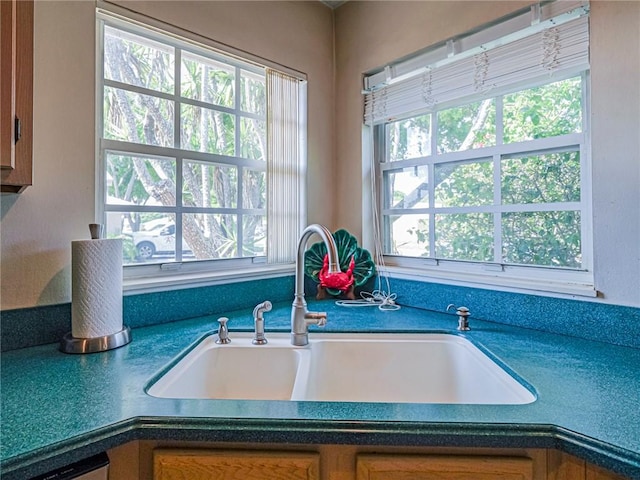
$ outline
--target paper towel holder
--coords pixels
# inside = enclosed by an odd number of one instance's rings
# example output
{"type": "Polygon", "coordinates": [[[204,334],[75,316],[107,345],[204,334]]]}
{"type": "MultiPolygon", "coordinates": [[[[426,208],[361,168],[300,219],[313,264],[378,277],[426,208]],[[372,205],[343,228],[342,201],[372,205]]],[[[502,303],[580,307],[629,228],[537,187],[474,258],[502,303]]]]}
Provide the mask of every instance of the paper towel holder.
{"type": "Polygon", "coordinates": [[[95,353],[115,349],[130,343],[132,338],[130,329],[127,325],[122,330],[106,336],[90,338],[81,338],[73,337],[70,332],[65,335],[61,341],[60,346],[60,351],[64,353],[78,354],[95,353]]]}
{"type": "MultiPolygon", "coordinates": [[[[61,340],[59,350],[64,353],[77,354],[82,354],[102,352],[118,348],[130,343],[132,338],[130,328],[124,325],[121,331],[98,337],[84,338],[74,337],[71,332],[67,333],[61,340]]],[[[92,240],[98,240],[104,238],[104,225],[96,223],[89,223],[89,229],[92,240]]]]}

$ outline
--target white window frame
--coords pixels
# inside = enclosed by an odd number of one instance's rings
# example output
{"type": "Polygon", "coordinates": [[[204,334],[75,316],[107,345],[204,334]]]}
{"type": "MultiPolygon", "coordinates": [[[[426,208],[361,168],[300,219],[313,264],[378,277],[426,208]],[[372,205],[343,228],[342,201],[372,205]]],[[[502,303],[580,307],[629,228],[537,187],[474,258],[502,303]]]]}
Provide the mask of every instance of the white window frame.
{"type": "MultiPolygon", "coordinates": [[[[435,120],[438,111],[486,98],[499,98],[511,92],[524,90],[563,79],[557,77],[546,82],[539,79],[518,84],[514,88],[471,98],[464,98],[408,112],[405,116],[394,116],[383,122],[370,122],[370,115],[377,115],[376,105],[368,99],[363,132],[363,149],[365,162],[372,162],[371,171],[374,177],[372,196],[375,210],[372,224],[365,219],[363,229],[374,230],[364,237],[371,239],[384,264],[380,266],[380,270],[399,278],[484,288],[496,288],[507,291],[544,293],[550,295],[595,297],[593,266],[593,235],[591,205],[590,102],[590,82],[588,69],[582,71],[582,132],[559,136],[501,145],[501,129],[498,125],[496,146],[440,154],[436,154],[437,144],[435,137],[437,130],[435,120]],[[435,243],[434,217],[436,213],[464,213],[477,210],[473,208],[436,208],[431,200],[429,209],[385,209],[383,174],[404,167],[427,166],[429,179],[433,178],[434,165],[454,161],[492,159],[494,166],[494,192],[499,189],[499,164],[503,154],[534,154],[538,152],[557,151],[574,146],[579,151],[581,166],[581,190],[580,201],[560,205],[560,210],[578,210],[581,216],[581,240],[582,268],[576,269],[456,260],[383,254],[386,231],[384,224],[384,215],[409,213],[430,215],[429,244],[433,255],[435,243]],[[389,162],[385,162],[387,152],[385,126],[393,121],[432,113],[431,153],[424,157],[389,162]]],[[[365,77],[365,88],[382,81],[382,86],[409,78],[421,62],[447,48],[452,41],[443,46],[426,52],[365,77]]],[[[494,197],[494,205],[482,207],[482,211],[497,214],[507,211],[541,211],[548,207],[534,208],[502,205],[494,197]]],[[[491,25],[486,31],[504,30],[504,26],[491,25]]],[[[568,72],[564,78],[576,77],[576,71],[568,72]]],[[[429,180],[429,188],[434,189],[433,182],[429,180]]],[[[377,102],[386,100],[383,94],[377,102]]],[[[375,88],[362,93],[375,92],[375,88]]],[[[447,63],[455,60],[447,57],[447,63]]],[[[549,203],[548,208],[553,209],[554,205],[549,203]]],[[[484,35],[481,29],[478,36],[484,35]]]]}
{"type": "MultiPolygon", "coordinates": [[[[299,175],[294,189],[297,196],[294,203],[301,207],[306,205],[306,192],[304,176],[306,169],[306,75],[275,63],[231,48],[156,20],[124,10],[112,5],[99,2],[96,14],[96,43],[97,47],[96,80],[96,221],[103,224],[108,212],[148,212],[150,207],[131,205],[122,206],[107,205],[105,183],[105,158],[107,152],[172,158],[176,160],[176,191],[181,192],[181,168],[183,159],[233,165],[238,168],[239,179],[243,168],[268,172],[267,161],[247,159],[180,149],[174,147],[164,147],[126,142],[102,138],[103,118],[103,88],[109,86],[173,101],[175,105],[188,104],[233,114],[236,118],[258,116],[244,111],[240,114],[235,108],[217,107],[194,100],[182,98],[176,92],[164,93],[110,80],[104,78],[103,55],[104,24],[170,45],[176,48],[223,61],[239,69],[264,75],[267,69],[273,69],[298,80],[298,111],[300,130],[296,145],[299,162],[293,167],[298,172],[289,171],[290,176],[299,175]]],[[[177,234],[175,262],[124,265],[124,290],[126,294],[185,288],[291,275],[294,269],[295,247],[290,254],[290,260],[284,259],[281,251],[276,262],[269,262],[266,256],[181,262],[181,238],[177,234]]],[[[243,209],[239,194],[237,208],[229,209],[190,207],[162,207],[163,211],[176,215],[176,231],[180,228],[180,214],[193,212],[238,214],[238,225],[243,214],[267,214],[268,207],[257,211],[243,209]]],[[[283,228],[300,230],[306,223],[306,211],[300,208],[298,212],[298,225],[283,228]]],[[[175,57],[174,81],[180,85],[180,54],[175,57]]],[[[174,142],[179,131],[179,117],[175,114],[174,142]]],[[[236,92],[240,91],[237,84],[242,79],[236,73],[236,92]]],[[[238,148],[239,127],[236,131],[236,152],[238,148]]],[[[238,241],[240,251],[242,247],[241,237],[238,241]]]]}

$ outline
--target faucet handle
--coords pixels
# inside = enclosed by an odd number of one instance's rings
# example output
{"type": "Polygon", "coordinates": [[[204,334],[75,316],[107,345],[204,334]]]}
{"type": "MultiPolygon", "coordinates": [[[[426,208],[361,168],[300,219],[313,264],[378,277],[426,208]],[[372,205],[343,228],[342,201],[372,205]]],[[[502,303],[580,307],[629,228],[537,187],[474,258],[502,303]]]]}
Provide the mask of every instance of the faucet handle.
{"type": "Polygon", "coordinates": [[[305,320],[307,321],[307,325],[316,325],[320,327],[324,327],[327,322],[327,312],[307,312],[305,315],[305,320]]]}
{"type": "Polygon", "coordinates": [[[227,323],[229,319],[226,317],[222,317],[217,320],[219,324],[218,333],[218,338],[215,343],[218,344],[227,344],[231,342],[231,340],[228,335],[228,330],[227,323]]]}

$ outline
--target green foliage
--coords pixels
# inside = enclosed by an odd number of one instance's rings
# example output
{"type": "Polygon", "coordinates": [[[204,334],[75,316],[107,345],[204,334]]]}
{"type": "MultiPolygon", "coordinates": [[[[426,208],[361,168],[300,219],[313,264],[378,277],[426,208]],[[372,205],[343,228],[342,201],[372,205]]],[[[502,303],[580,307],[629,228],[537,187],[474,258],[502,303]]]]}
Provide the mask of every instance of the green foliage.
{"type": "MultiPolygon", "coordinates": [[[[182,49],[181,56],[181,82],[178,93],[186,100],[178,103],[179,112],[174,112],[174,102],[152,94],[147,95],[105,85],[103,102],[104,138],[126,142],[172,147],[177,143],[180,149],[255,160],[266,160],[266,91],[264,75],[247,71],[237,66],[182,49]],[[175,132],[175,117],[180,114],[179,131],[175,132]],[[236,78],[240,78],[240,92],[236,91],[236,78]],[[240,139],[238,148],[237,133],[240,139]]],[[[266,181],[264,173],[245,169],[241,180],[237,166],[184,160],[182,171],[177,171],[177,159],[159,159],[110,151],[106,159],[106,187],[110,199],[134,204],[155,206],[156,213],[125,214],[128,229],[135,233],[152,215],[175,222],[174,214],[167,207],[175,207],[178,196],[183,195],[182,205],[190,207],[264,209],[266,204],[266,181]],[[181,176],[182,192],[177,191],[177,174],[181,176]],[[238,191],[242,191],[243,205],[238,205],[238,191]]],[[[175,49],[160,42],[106,26],[104,66],[105,78],[124,84],[174,94],[175,49]]],[[[184,214],[182,220],[184,241],[188,244],[197,259],[224,258],[245,255],[264,254],[265,219],[263,215],[245,215],[240,226],[235,210],[223,215],[203,214],[184,214]],[[241,229],[243,245],[238,247],[241,229]]]]}
{"type": "MultiPolygon", "coordinates": [[[[126,59],[127,63],[124,67],[131,84],[142,87],[166,93],[172,93],[174,89],[174,60],[173,49],[165,47],[156,42],[134,34],[124,33],[117,29],[109,26],[105,26],[105,51],[122,60],[126,59]]],[[[105,77],[114,80],[121,81],[120,75],[112,69],[107,61],[105,61],[105,77]]]]}
{"type": "Polygon", "coordinates": [[[266,122],[264,121],[251,118],[241,118],[240,126],[241,150],[240,155],[244,158],[248,158],[258,160],[266,160],[266,148],[263,143],[262,139],[266,138],[266,122]]]}
{"type": "Polygon", "coordinates": [[[428,253],[428,243],[429,239],[428,232],[428,224],[423,220],[419,220],[419,227],[421,228],[416,227],[412,227],[407,230],[407,233],[416,237],[416,243],[425,245],[428,253]]]}
{"type": "Polygon", "coordinates": [[[182,61],[182,73],[181,95],[185,97],[216,105],[233,108],[235,101],[235,73],[233,69],[228,66],[200,56],[185,52],[182,61]]]}
{"type": "Polygon", "coordinates": [[[515,93],[504,97],[504,143],[508,143],[526,140],[549,137],[581,131],[582,115],[581,103],[582,99],[581,78],[577,77],[515,93]]]}
{"type": "Polygon", "coordinates": [[[581,268],[580,212],[570,211],[558,212],[533,212],[507,213],[503,214],[503,255],[508,263],[576,268],[581,268]]]}
{"type": "Polygon", "coordinates": [[[244,71],[242,73],[241,110],[263,116],[266,116],[266,87],[264,79],[248,72],[244,71]]]}
{"type": "Polygon", "coordinates": [[[437,140],[437,147],[438,153],[444,153],[495,145],[496,138],[495,115],[495,102],[491,99],[484,102],[477,102],[437,112],[438,123],[437,140]]]}
{"type": "Polygon", "coordinates": [[[493,163],[486,161],[481,162],[441,164],[435,165],[435,200],[437,206],[446,207],[454,207],[488,205],[493,203],[493,163]]]}
{"type": "Polygon", "coordinates": [[[468,214],[436,214],[436,256],[440,258],[477,261],[493,261],[494,256],[493,249],[493,215],[486,213],[472,213],[468,214]]]}
{"type": "Polygon", "coordinates": [[[188,170],[190,181],[183,184],[183,205],[200,207],[233,208],[237,208],[237,181],[238,169],[234,166],[212,164],[201,162],[184,161],[183,166],[183,170],[188,170]],[[198,189],[193,191],[193,186],[198,189]]]}
{"type": "Polygon", "coordinates": [[[235,215],[215,215],[217,222],[217,227],[214,233],[218,237],[216,242],[216,258],[232,258],[237,256],[237,218],[235,215]]]}
{"type": "Polygon", "coordinates": [[[575,202],[580,201],[580,157],[578,151],[572,151],[517,158],[508,158],[501,161],[501,192],[503,204],[518,204],[564,202],[575,202]]]}
{"type": "MultiPolygon", "coordinates": [[[[575,268],[581,268],[581,222],[579,212],[561,210],[548,212],[504,212],[497,218],[502,240],[502,252],[494,252],[494,215],[490,213],[471,213],[437,214],[435,221],[435,256],[439,258],[575,268]]],[[[549,203],[580,202],[581,170],[579,150],[568,148],[563,151],[503,157],[500,163],[500,184],[495,185],[492,159],[464,162],[435,163],[433,183],[435,207],[478,207],[494,205],[494,189],[498,188],[502,205],[526,205],[549,203]]],[[[504,144],[580,132],[582,128],[582,85],[580,76],[503,96],[502,109],[504,144]]],[[[496,115],[496,101],[489,99],[437,112],[437,154],[494,146],[497,140],[496,115]]],[[[388,160],[394,161],[418,156],[415,144],[411,139],[411,127],[418,124],[430,128],[430,114],[388,124],[388,160]]],[[[390,231],[395,234],[394,222],[411,223],[410,217],[416,217],[416,221],[404,231],[404,237],[413,242],[413,248],[403,244],[404,251],[425,256],[431,256],[428,239],[429,214],[422,213],[387,216],[390,231]]],[[[403,177],[389,175],[388,191],[393,193],[393,205],[402,208],[415,208],[419,197],[414,190],[416,183],[404,182],[408,187],[403,191],[403,177]]],[[[394,252],[401,245],[394,243],[394,252]]]]}

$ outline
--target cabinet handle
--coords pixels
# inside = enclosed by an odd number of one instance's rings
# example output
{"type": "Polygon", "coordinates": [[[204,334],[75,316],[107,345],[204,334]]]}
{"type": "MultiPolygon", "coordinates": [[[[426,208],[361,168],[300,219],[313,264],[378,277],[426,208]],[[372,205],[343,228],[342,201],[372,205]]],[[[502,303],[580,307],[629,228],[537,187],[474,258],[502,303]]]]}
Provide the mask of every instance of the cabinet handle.
{"type": "Polygon", "coordinates": [[[21,137],[21,122],[19,118],[15,116],[14,125],[14,140],[16,144],[20,139],[21,137]]]}

